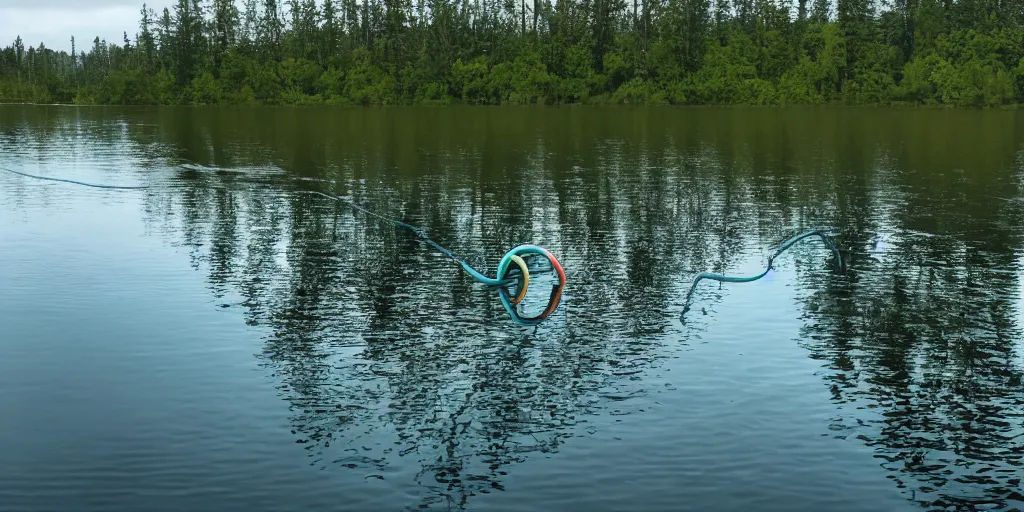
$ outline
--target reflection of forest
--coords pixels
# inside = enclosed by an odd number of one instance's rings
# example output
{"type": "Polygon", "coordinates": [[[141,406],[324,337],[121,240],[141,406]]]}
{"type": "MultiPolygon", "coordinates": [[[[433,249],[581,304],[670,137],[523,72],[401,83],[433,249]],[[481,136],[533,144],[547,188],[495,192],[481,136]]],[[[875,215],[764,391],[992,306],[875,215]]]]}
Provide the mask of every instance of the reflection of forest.
{"type": "Polygon", "coordinates": [[[209,267],[214,292],[245,307],[250,323],[270,325],[274,332],[263,354],[293,406],[293,428],[317,465],[342,465],[381,475],[399,456],[419,461],[418,481],[431,488],[435,499],[461,503],[474,494],[501,487],[506,467],[536,452],[548,452],[574,433],[577,420],[630,369],[651,361],[652,335],[673,325],[671,289],[682,286],[677,269],[705,265],[704,259],[726,257],[741,247],[724,248],[716,255],[675,247],[697,247],[692,233],[674,227],[681,224],[712,233],[712,216],[694,217],[701,203],[716,203],[713,181],[691,188],[666,160],[675,153],[669,148],[657,153],[601,142],[599,147],[553,155],[525,130],[510,135],[508,142],[468,140],[465,144],[426,142],[427,152],[391,146],[396,140],[384,135],[373,144],[342,138],[357,149],[329,149],[328,138],[302,137],[297,147],[274,147],[273,163],[309,178],[334,180],[338,186],[307,179],[298,186],[344,195],[379,212],[426,227],[435,239],[469,258],[486,272],[510,246],[533,242],[552,248],[570,269],[572,282],[559,313],[537,329],[545,336],[533,337],[510,322],[493,293],[473,284],[457,267],[411,240],[407,234],[336,203],[301,194],[287,194],[296,181],[273,172],[220,172],[213,168],[264,164],[228,134],[204,136],[200,129],[181,131],[195,140],[174,140],[183,160],[203,164],[179,173],[170,195],[178,199],[152,209],[156,215],[181,224],[186,240],[209,267]],[[583,308],[581,302],[587,296],[603,297],[604,308],[583,308]]]}
{"type": "MultiPolygon", "coordinates": [[[[847,199],[859,206],[865,218],[877,218],[886,236],[871,237],[868,232],[853,233],[867,249],[855,254],[849,281],[831,281],[807,297],[806,337],[811,354],[828,368],[827,380],[840,411],[831,427],[841,439],[851,436],[868,444],[901,488],[911,488],[913,499],[929,509],[979,510],[1003,504],[1019,511],[1024,504],[1020,483],[1024,467],[1024,398],[1019,357],[1021,225],[1019,164],[980,178],[947,163],[944,174],[923,172],[908,151],[886,164],[900,180],[885,187],[897,207],[881,216],[882,203],[867,190],[852,190],[847,199]]],[[[964,161],[963,169],[978,169],[964,161]]]]}
{"type": "Polygon", "coordinates": [[[827,379],[840,410],[831,429],[871,445],[900,486],[909,487],[922,505],[969,509],[973,505],[1021,500],[1024,400],[1016,342],[1021,337],[1019,280],[1022,240],[1020,122],[1010,113],[937,112],[689,111],[676,117],[656,111],[461,110],[325,111],[184,109],[159,112],[154,126],[150,114],[122,114],[134,144],[149,157],[207,165],[179,172],[166,192],[149,195],[152,222],[175,227],[210,273],[210,287],[225,303],[244,306],[248,321],[272,328],[263,356],[292,406],[295,433],[318,465],[340,464],[380,473],[400,455],[420,461],[420,482],[434,489],[434,498],[461,503],[474,493],[500,487],[505,468],[534,452],[554,450],[609,387],[659,356],[662,342],[679,343],[689,329],[676,321],[691,269],[723,271],[742,255],[772,246],[807,225],[833,226],[850,271],[840,278],[827,274],[827,250],[798,257],[808,351],[830,369],[827,379]],[[331,179],[337,184],[302,180],[300,186],[345,195],[376,210],[428,228],[433,237],[488,272],[506,249],[527,241],[550,247],[565,263],[569,281],[562,309],[533,336],[512,326],[494,295],[403,233],[333,202],[290,192],[296,177],[331,179]]]}

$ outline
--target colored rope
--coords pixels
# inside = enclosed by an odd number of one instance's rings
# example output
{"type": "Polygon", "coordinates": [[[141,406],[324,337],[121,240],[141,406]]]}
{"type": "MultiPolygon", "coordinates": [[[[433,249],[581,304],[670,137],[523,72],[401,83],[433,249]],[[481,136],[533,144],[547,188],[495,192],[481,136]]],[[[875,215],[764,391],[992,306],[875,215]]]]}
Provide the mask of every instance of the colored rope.
{"type": "Polygon", "coordinates": [[[819,230],[810,230],[799,234],[791,238],[785,242],[768,258],[768,262],[764,271],[756,275],[750,276],[727,276],[722,274],[702,272],[695,277],[687,294],[683,311],[681,316],[685,314],[690,308],[690,301],[693,293],[698,283],[702,280],[706,279],[715,280],[721,282],[733,282],[738,283],[755,281],[764,277],[768,272],[774,268],[773,263],[776,258],[786,250],[805,238],[817,235],[832,251],[841,270],[843,266],[843,262],[841,254],[829,238],[827,233],[819,230]]]}
{"type": "Polygon", "coordinates": [[[401,221],[382,216],[340,196],[335,196],[312,190],[302,190],[298,192],[312,194],[345,203],[355,209],[377,218],[408,230],[415,234],[418,240],[433,247],[446,257],[458,263],[466,273],[485,286],[497,288],[501,302],[514,321],[523,325],[536,325],[542,322],[554,312],[559,304],[566,281],[564,270],[557,258],[548,250],[534,245],[520,245],[507,252],[499,262],[495,278],[489,277],[478,270],[465,260],[427,236],[426,230],[401,221]],[[530,270],[523,257],[533,255],[540,256],[547,259],[552,269],[558,275],[558,284],[552,286],[552,290],[546,308],[539,314],[532,317],[523,317],[516,307],[526,295],[530,282],[530,270]],[[514,295],[510,294],[508,288],[518,284],[518,292],[514,295]]]}
{"type": "MultiPolygon", "coordinates": [[[[498,289],[501,302],[514,321],[523,325],[537,325],[551,315],[560,303],[561,294],[566,282],[564,270],[554,255],[544,248],[532,245],[522,245],[514,248],[505,254],[499,262],[496,277],[491,278],[476,269],[465,260],[428,237],[425,230],[404,222],[385,217],[344,198],[310,190],[299,190],[300,193],[309,193],[345,203],[355,209],[384,221],[409,230],[416,235],[419,240],[435,248],[445,256],[457,262],[472,277],[486,286],[498,289]],[[530,269],[524,258],[532,255],[543,256],[549,261],[552,269],[558,274],[558,285],[553,285],[547,306],[539,315],[532,317],[523,317],[516,308],[525,297],[530,283],[530,269]],[[513,296],[507,289],[518,285],[518,290],[513,296]]],[[[145,189],[149,186],[120,186],[95,184],[72,180],[33,175],[0,167],[0,170],[34,179],[62,182],[97,188],[112,189],[145,189]]]]}

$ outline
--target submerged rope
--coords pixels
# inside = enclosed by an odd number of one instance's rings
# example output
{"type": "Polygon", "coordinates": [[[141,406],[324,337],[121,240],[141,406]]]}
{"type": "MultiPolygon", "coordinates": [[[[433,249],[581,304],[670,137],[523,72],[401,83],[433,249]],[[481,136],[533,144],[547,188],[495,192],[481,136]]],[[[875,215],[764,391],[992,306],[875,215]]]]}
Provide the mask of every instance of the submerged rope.
{"type": "Polygon", "coordinates": [[[773,267],[773,261],[783,252],[803,239],[816,235],[820,237],[825,244],[832,250],[840,269],[844,266],[841,254],[829,238],[827,233],[820,230],[810,230],[799,234],[791,238],[785,242],[768,258],[768,262],[764,271],[756,275],[750,276],[727,276],[723,274],[711,273],[704,272],[699,274],[695,277],[687,294],[683,311],[681,316],[685,314],[690,308],[690,301],[693,293],[697,285],[701,280],[708,279],[724,282],[750,282],[763,278],[773,267]]]}
{"type": "Polygon", "coordinates": [[[34,175],[21,172],[5,168],[0,168],[3,171],[35,179],[52,181],[69,183],[91,187],[109,189],[146,189],[150,186],[121,186],[111,185],[95,184],[72,180],[34,175]]]}
{"type": "MultiPolygon", "coordinates": [[[[500,301],[515,322],[524,325],[537,325],[551,315],[559,305],[566,278],[562,266],[551,252],[541,247],[527,244],[518,246],[507,252],[500,261],[494,278],[489,277],[476,269],[465,260],[428,237],[425,230],[407,223],[383,216],[342,197],[311,190],[299,190],[300,193],[307,193],[346,203],[353,208],[381,220],[409,230],[417,236],[418,240],[435,248],[446,257],[455,261],[472,277],[487,287],[498,288],[500,301]],[[558,284],[553,285],[547,306],[541,314],[531,317],[523,317],[517,309],[517,305],[525,298],[530,282],[530,269],[524,258],[533,255],[545,257],[558,277],[558,284]],[[518,289],[514,296],[508,289],[516,285],[518,289]]],[[[38,176],[0,167],[3,171],[29,178],[75,184],[89,187],[109,189],[147,189],[149,186],[123,186],[96,184],[67,179],[38,176]]],[[[534,274],[540,273],[535,269],[534,274]]]]}

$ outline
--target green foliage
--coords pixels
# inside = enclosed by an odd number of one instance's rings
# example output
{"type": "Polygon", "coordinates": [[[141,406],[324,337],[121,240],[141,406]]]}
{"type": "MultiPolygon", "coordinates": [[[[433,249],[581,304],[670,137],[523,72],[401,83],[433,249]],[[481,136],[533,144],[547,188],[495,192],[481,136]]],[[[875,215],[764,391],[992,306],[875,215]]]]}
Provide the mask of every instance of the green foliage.
{"type": "Polygon", "coordinates": [[[381,105],[458,103],[488,105],[584,103],[601,104],[741,104],[756,105],[913,103],[981,108],[1020,103],[1024,92],[1024,0],[999,3],[899,2],[880,10],[865,0],[801,2],[796,13],[783,1],[672,0],[656,3],[562,1],[534,4],[429,0],[422,2],[356,2],[352,0],[246,0],[242,12],[232,0],[177,0],[160,14],[143,6],[137,39],[118,46],[97,38],[83,51],[55,51],[42,45],[26,48],[19,37],[0,52],[0,102],[73,102],[83,104],[381,105]]]}
{"type": "Polygon", "coordinates": [[[656,99],[657,91],[654,85],[642,78],[637,77],[624,84],[615,91],[611,98],[614,103],[623,104],[641,104],[656,103],[656,99]]]}
{"type": "MultiPolygon", "coordinates": [[[[557,95],[554,92],[557,83],[547,71],[538,54],[529,53],[510,62],[503,62],[493,67],[488,76],[488,82],[494,103],[501,104],[543,104],[557,95]]],[[[585,84],[577,89],[568,93],[587,95],[585,84]]]]}
{"type": "Polygon", "coordinates": [[[1012,67],[1005,64],[1007,40],[1001,38],[1008,33],[997,29],[991,35],[970,30],[960,30],[939,36],[935,43],[933,52],[922,57],[918,56],[906,63],[902,72],[903,78],[895,93],[901,100],[918,103],[942,103],[966,107],[992,107],[1019,102],[1023,95],[1021,78],[1023,70],[1020,59],[1012,67]]]}
{"type": "Polygon", "coordinates": [[[395,103],[393,92],[394,86],[394,79],[372,62],[369,52],[364,49],[359,49],[354,52],[353,66],[347,71],[343,89],[343,93],[346,100],[359,105],[375,105],[395,103]]]}
{"type": "Polygon", "coordinates": [[[972,59],[957,67],[946,60],[941,60],[930,77],[935,85],[938,99],[944,103],[974,107],[997,106],[1007,102],[1013,96],[1014,78],[999,62],[986,62],[972,59]]]}
{"type": "Polygon", "coordinates": [[[887,103],[893,99],[896,85],[893,77],[895,56],[898,51],[895,47],[873,43],[865,46],[860,59],[851,69],[850,78],[844,85],[844,94],[846,102],[861,104],[880,104],[887,103]]]}
{"type": "Polygon", "coordinates": [[[935,54],[930,54],[925,57],[918,57],[906,63],[903,69],[901,82],[896,91],[896,96],[905,101],[917,103],[931,103],[936,101],[936,87],[932,80],[932,76],[935,70],[943,61],[935,54]]]}
{"type": "Polygon", "coordinates": [[[691,78],[689,86],[691,100],[703,104],[766,104],[776,95],[770,83],[758,78],[755,64],[758,52],[745,32],[736,31],[729,35],[727,43],[723,45],[713,44],[708,48],[703,64],[691,78]]]}
{"type": "Polygon", "coordinates": [[[461,58],[452,65],[451,74],[451,89],[464,103],[485,103],[488,88],[487,77],[489,72],[485,57],[480,56],[464,64],[461,58]]]}
{"type": "Polygon", "coordinates": [[[190,85],[189,90],[191,98],[191,103],[202,105],[210,105],[222,103],[222,91],[219,83],[210,72],[205,72],[193,80],[190,85]]]}

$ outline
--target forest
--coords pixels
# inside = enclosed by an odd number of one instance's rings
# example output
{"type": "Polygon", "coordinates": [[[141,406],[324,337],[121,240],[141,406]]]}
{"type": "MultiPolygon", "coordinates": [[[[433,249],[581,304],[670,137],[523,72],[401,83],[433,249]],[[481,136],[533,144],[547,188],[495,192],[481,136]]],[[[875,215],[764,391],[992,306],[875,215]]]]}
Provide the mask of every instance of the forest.
{"type": "Polygon", "coordinates": [[[243,0],[181,0],[158,12],[143,3],[138,26],[125,31],[121,43],[95,38],[86,49],[71,37],[72,53],[48,49],[44,42],[26,47],[20,36],[0,51],[0,102],[100,104],[354,105],[533,104],[809,105],[935,104],[979,108],[1024,104],[1024,0],[810,0],[548,0],[243,0]]]}

